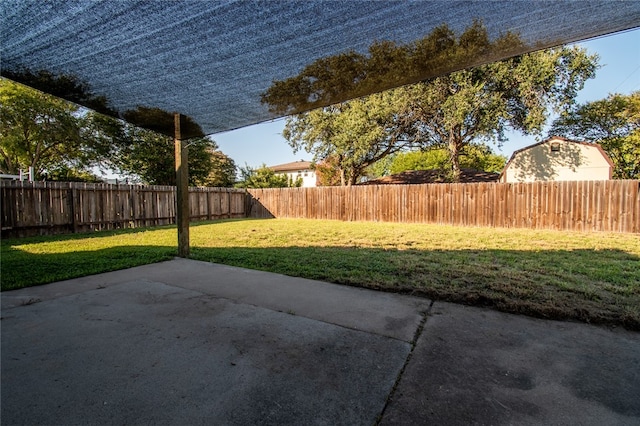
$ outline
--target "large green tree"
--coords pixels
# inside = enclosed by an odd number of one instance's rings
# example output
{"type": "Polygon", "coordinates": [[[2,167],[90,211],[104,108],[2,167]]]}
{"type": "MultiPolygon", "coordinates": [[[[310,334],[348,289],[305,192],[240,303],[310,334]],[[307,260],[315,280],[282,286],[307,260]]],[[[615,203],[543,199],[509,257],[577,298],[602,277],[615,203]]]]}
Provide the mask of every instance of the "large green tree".
{"type": "Polygon", "coordinates": [[[549,134],[566,137],[575,140],[599,143],[607,153],[614,164],[613,177],[620,179],[640,179],[640,91],[636,91],[628,95],[616,94],[610,94],[607,98],[583,104],[563,114],[553,122],[549,134]]]}
{"type": "Polygon", "coordinates": [[[233,160],[222,152],[215,149],[209,149],[209,152],[212,166],[208,176],[199,184],[203,186],[212,187],[232,187],[235,185],[236,179],[237,166],[233,160]]]}
{"type": "MultiPolygon", "coordinates": [[[[398,101],[397,90],[393,90],[292,116],[287,119],[283,135],[296,152],[302,149],[314,154],[313,161],[322,168],[330,165],[336,169],[336,173],[341,185],[355,184],[364,175],[367,168],[387,156],[403,149],[408,142],[399,130],[398,101]]],[[[323,172],[327,176],[327,169],[323,172]]]]}
{"type": "Polygon", "coordinates": [[[561,111],[570,108],[575,102],[575,97],[587,79],[594,77],[597,66],[597,56],[588,54],[584,49],[577,47],[560,47],[535,52],[439,77],[430,81],[408,87],[403,92],[404,106],[400,113],[404,115],[407,125],[405,132],[418,144],[425,146],[447,147],[450,159],[452,179],[456,181],[460,172],[460,154],[467,145],[483,142],[505,142],[505,131],[511,129],[526,134],[540,134],[551,111],[561,111]]]}
{"type": "Polygon", "coordinates": [[[67,102],[0,77],[0,169],[3,173],[18,174],[20,169],[25,170],[32,166],[38,178],[60,166],[68,168],[80,167],[83,159],[83,142],[80,136],[81,122],[77,106],[67,102]]]}
{"type": "MultiPolygon", "coordinates": [[[[174,140],[165,134],[142,128],[99,114],[91,113],[91,126],[87,126],[85,137],[92,140],[93,158],[96,163],[147,184],[156,185],[176,185],[174,140]]],[[[189,173],[189,184],[193,186],[231,186],[235,176],[235,165],[232,160],[219,151],[216,142],[209,138],[201,136],[187,140],[189,173]]],[[[140,116],[155,123],[161,132],[163,127],[173,126],[173,114],[156,109],[139,107],[136,111],[131,111],[126,114],[140,121],[140,116]]],[[[192,130],[193,134],[203,134],[198,130],[192,130]]],[[[190,123],[192,127],[197,125],[190,123]]]]}
{"type": "Polygon", "coordinates": [[[407,77],[399,74],[420,75],[439,64],[433,58],[441,58],[448,66],[461,67],[487,62],[497,54],[522,45],[517,35],[507,33],[492,41],[481,23],[475,23],[457,37],[446,27],[439,27],[421,41],[407,45],[379,42],[370,47],[369,55],[347,53],[319,60],[305,68],[298,76],[274,83],[262,98],[272,111],[279,113],[295,113],[317,105],[325,108],[292,116],[288,121],[284,135],[294,149],[303,148],[314,153],[316,162],[332,156],[345,175],[343,181],[353,183],[367,166],[407,145],[446,148],[449,152],[452,179],[457,181],[460,171],[460,154],[465,146],[472,144],[504,141],[506,130],[515,130],[527,134],[540,135],[550,113],[569,109],[586,80],[595,76],[598,58],[579,47],[561,47],[537,51],[498,62],[481,65],[375,95],[330,106],[325,105],[345,97],[370,92],[372,87],[392,87],[407,77]]]}
{"type": "MultiPolygon", "coordinates": [[[[125,119],[144,125],[147,129],[137,127],[112,117],[83,109],[74,104],[7,79],[0,78],[0,172],[13,174],[34,166],[36,177],[50,180],[72,180],[95,181],[99,180],[91,173],[93,167],[112,170],[148,184],[175,185],[174,142],[170,135],[174,125],[174,115],[160,109],[140,107],[124,113],[125,119]]],[[[215,142],[204,136],[199,126],[187,117],[182,125],[185,134],[195,136],[188,141],[189,148],[190,185],[232,186],[235,180],[236,167],[232,160],[219,151],[215,142]]],[[[25,72],[26,80],[34,85],[43,84],[50,85],[62,92],[70,92],[80,100],[89,100],[108,113],[105,99],[95,97],[88,92],[88,88],[69,76],[57,76],[44,72],[37,73],[25,72]]]]}
{"type": "MultiPolygon", "coordinates": [[[[133,177],[138,177],[142,182],[152,185],[175,185],[176,181],[174,145],[174,140],[167,136],[151,131],[132,126],[127,132],[128,137],[125,143],[115,147],[115,151],[111,159],[112,163],[120,173],[133,177]]],[[[216,148],[215,143],[207,138],[196,138],[189,140],[188,151],[189,185],[198,186],[207,179],[212,169],[211,155],[209,151],[216,148]]]]}

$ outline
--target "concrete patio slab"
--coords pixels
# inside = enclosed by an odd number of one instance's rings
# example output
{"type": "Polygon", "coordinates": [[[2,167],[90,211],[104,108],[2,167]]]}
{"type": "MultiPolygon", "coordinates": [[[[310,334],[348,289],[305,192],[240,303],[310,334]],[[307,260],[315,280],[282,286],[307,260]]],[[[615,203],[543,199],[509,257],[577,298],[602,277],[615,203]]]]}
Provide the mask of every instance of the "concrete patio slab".
{"type": "Polygon", "coordinates": [[[394,396],[384,414],[382,425],[428,424],[449,425],[544,425],[640,425],[640,334],[619,329],[613,330],[584,324],[544,320],[502,313],[484,309],[445,303],[435,303],[394,396]]]}
{"type": "Polygon", "coordinates": [[[1,350],[1,424],[143,424],[290,425],[529,424],[640,425],[640,333],[567,322],[548,321],[400,295],[390,294],[177,258],[167,262],[2,293],[1,350]]]}
{"type": "Polygon", "coordinates": [[[282,312],[290,313],[346,327],[400,339],[408,342],[412,340],[423,315],[429,308],[431,302],[425,299],[380,292],[305,279],[205,262],[177,258],[170,261],[65,281],[48,285],[27,288],[2,294],[2,308],[7,309],[35,301],[41,301],[136,280],[151,280],[182,288],[282,312]]]}
{"type": "Polygon", "coordinates": [[[217,424],[304,424],[335,425],[373,424],[380,413],[410,350],[410,344],[404,341],[212,296],[159,282],[136,279],[104,288],[52,299],[2,311],[2,424],[170,424],[174,425],[217,424]]]}

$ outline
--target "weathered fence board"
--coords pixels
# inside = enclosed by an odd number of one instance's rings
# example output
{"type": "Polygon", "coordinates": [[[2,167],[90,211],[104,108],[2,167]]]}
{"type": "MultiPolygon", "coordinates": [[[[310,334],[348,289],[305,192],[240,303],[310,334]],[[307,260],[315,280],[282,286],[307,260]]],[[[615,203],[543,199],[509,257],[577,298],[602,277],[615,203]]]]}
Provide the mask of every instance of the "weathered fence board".
{"type": "MultiPolygon", "coordinates": [[[[1,224],[3,237],[16,237],[126,228],[132,228],[165,225],[175,223],[175,188],[170,186],[149,186],[51,182],[36,182],[2,181],[1,186],[1,224]]],[[[191,221],[246,217],[245,204],[247,199],[246,190],[219,188],[190,188],[191,221]]]]}
{"type": "Polygon", "coordinates": [[[299,218],[359,221],[434,223],[467,226],[500,227],[586,231],[602,231],[640,233],[640,180],[612,180],[605,181],[450,184],[401,185],[275,189],[249,189],[251,207],[247,216],[257,218],[299,218]]]}

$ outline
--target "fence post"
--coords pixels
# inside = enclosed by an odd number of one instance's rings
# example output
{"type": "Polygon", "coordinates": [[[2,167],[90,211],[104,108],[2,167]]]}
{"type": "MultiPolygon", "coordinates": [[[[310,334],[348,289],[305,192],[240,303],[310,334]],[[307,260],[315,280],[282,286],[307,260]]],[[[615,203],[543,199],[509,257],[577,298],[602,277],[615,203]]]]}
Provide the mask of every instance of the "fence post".
{"type": "Polygon", "coordinates": [[[176,217],[178,237],[178,257],[189,257],[189,223],[190,215],[188,181],[188,149],[181,136],[181,123],[182,115],[178,113],[174,114],[175,138],[174,142],[175,152],[176,188],[176,217]]]}
{"type": "Polygon", "coordinates": [[[77,220],[76,216],[77,216],[76,202],[77,198],[77,189],[73,183],[68,183],[69,188],[70,200],[70,215],[72,231],[73,233],[77,233],[78,229],[77,220]]]}

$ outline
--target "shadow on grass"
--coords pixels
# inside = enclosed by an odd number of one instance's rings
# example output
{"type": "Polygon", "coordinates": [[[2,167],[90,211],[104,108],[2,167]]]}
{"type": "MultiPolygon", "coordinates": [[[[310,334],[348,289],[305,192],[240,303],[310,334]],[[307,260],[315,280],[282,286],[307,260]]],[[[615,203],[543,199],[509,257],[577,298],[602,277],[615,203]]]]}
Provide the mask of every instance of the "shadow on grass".
{"type": "MultiPolygon", "coordinates": [[[[573,320],[599,324],[618,325],[634,330],[640,330],[640,258],[621,250],[524,251],[506,250],[390,250],[355,247],[287,247],[260,248],[238,247],[227,248],[191,247],[191,259],[200,260],[373,289],[407,294],[439,300],[493,308],[502,311],[552,319],[573,320]]],[[[3,244],[2,263],[2,291],[121,269],[172,259],[176,254],[176,248],[167,246],[117,246],[98,250],[55,254],[39,254],[29,253],[3,244]]]]}

